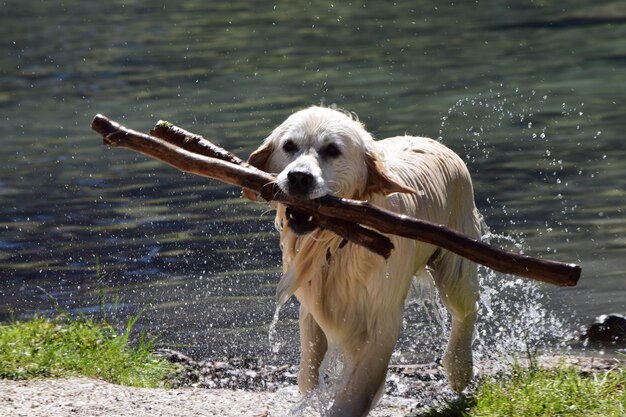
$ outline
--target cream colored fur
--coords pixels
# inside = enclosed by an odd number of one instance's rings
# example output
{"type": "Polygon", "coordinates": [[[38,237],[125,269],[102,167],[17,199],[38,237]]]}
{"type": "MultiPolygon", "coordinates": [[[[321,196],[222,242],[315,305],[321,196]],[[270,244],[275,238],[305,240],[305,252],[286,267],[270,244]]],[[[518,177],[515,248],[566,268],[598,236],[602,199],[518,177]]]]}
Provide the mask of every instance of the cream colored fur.
{"type": "MultiPolygon", "coordinates": [[[[308,392],[318,384],[319,367],[329,346],[336,346],[343,355],[345,362],[342,381],[329,414],[334,417],[344,416],[357,417],[367,415],[382,393],[388,364],[401,328],[404,302],[414,276],[424,276],[427,268],[433,277],[440,296],[452,317],[451,335],[443,361],[451,387],[462,392],[472,377],[472,342],[478,292],[475,264],[444,250],[417,241],[391,236],[395,248],[388,261],[325,230],[318,229],[300,237],[289,228],[284,206],[278,204],[276,219],[283,255],[284,275],[277,288],[278,303],[283,303],[294,293],[300,303],[301,362],[298,382],[302,392],[308,392]]],[[[458,156],[439,142],[425,138],[405,136],[375,141],[357,120],[341,112],[326,108],[312,107],[294,114],[278,127],[250,157],[249,162],[264,170],[278,174],[278,183],[287,192],[286,177],[290,170],[309,171],[316,181],[308,198],[315,198],[329,193],[337,196],[362,199],[396,212],[448,226],[476,239],[480,238],[479,216],[475,207],[471,180],[465,165],[458,156]],[[329,142],[340,149],[340,155],[332,158],[322,156],[329,142]],[[287,153],[282,148],[287,139],[297,146],[298,152],[287,153]]]]}

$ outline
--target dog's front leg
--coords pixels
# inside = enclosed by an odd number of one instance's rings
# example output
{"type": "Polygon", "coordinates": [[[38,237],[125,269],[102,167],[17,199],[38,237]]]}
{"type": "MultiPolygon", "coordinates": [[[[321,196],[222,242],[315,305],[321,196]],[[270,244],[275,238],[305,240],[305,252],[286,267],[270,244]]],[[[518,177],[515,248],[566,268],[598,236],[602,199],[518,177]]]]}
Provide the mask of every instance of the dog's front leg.
{"type": "Polygon", "coordinates": [[[365,417],[376,404],[384,392],[384,385],[389,361],[394,348],[398,331],[391,335],[389,330],[396,327],[391,319],[386,325],[390,326],[384,331],[376,332],[378,336],[358,346],[351,346],[350,350],[344,350],[345,360],[343,377],[333,405],[330,410],[330,417],[365,417]]]}
{"type": "Polygon", "coordinates": [[[322,330],[313,317],[304,306],[301,305],[299,314],[300,330],[301,352],[300,368],[298,375],[298,384],[300,391],[304,394],[317,387],[319,380],[319,369],[327,349],[327,340],[325,335],[322,330]]]}

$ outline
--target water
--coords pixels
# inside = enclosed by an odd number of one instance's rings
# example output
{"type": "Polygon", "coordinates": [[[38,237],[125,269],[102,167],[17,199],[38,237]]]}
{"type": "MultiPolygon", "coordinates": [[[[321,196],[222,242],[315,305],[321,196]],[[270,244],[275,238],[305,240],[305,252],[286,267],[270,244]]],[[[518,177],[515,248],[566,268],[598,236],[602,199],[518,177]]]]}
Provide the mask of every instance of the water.
{"type": "MultiPolygon", "coordinates": [[[[541,327],[532,337],[547,338],[556,326],[566,333],[600,313],[625,312],[626,234],[624,175],[624,98],[626,94],[626,10],[621,2],[500,2],[423,2],[334,4],[320,1],[257,5],[244,2],[162,1],[156,7],[136,2],[39,2],[27,0],[0,4],[0,117],[0,320],[31,315],[35,310],[50,312],[49,294],[71,313],[99,312],[101,288],[112,310],[117,294],[119,321],[145,308],[142,325],[165,344],[204,358],[226,355],[273,356],[266,338],[275,308],[274,287],[280,275],[280,255],[271,214],[263,207],[242,200],[238,189],[182,173],[129,151],[105,148],[89,127],[92,116],[101,112],[136,129],[147,130],[161,118],[202,134],[244,158],[288,114],[308,104],[334,104],[355,112],[378,138],[409,132],[439,138],[467,160],[475,182],[477,204],[499,245],[534,255],[583,264],[583,279],[574,289],[534,288],[514,279],[482,273],[485,285],[483,315],[500,325],[480,327],[480,338],[504,337],[500,328],[510,327],[506,308],[521,308],[525,313],[515,340],[524,341],[524,325],[541,327]],[[516,294],[501,302],[501,294],[516,294]]],[[[396,361],[407,360],[442,349],[440,320],[418,304],[410,306],[396,361]]],[[[283,307],[275,338],[284,344],[275,361],[296,361],[297,306],[292,300],[283,307]]]]}

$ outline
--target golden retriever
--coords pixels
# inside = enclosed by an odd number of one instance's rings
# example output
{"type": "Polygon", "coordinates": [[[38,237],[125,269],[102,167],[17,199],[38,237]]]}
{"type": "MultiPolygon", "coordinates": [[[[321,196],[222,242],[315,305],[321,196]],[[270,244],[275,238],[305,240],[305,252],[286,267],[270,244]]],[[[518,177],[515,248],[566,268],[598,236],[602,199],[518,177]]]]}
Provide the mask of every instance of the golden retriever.
{"type": "MultiPolygon", "coordinates": [[[[302,393],[308,393],[318,385],[320,365],[329,347],[337,348],[343,357],[344,363],[341,379],[330,413],[332,417],[365,417],[375,405],[383,391],[388,364],[401,329],[404,305],[413,278],[433,279],[442,301],[451,315],[451,331],[443,363],[451,387],[459,393],[468,385],[473,371],[471,346],[479,292],[475,264],[452,253],[429,244],[390,235],[395,247],[388,261],[326,230],[316,228],[308,216],[278,203],[276,221],[280,235],[284,274],[277,288],[278,302],[283,303],[294,293],[300,303],[299,322],[300,326],[301,356],[298,384],[302,393]]],[[[454,152],[435,140],[419,137],[404,136],[375,141],[356,118],[337,110],[314,106],[295,113],[273,131],[260,147],[250,155],[248,162],[259,169],[277,174],[277,184],[287,194],[304,199],[313,199],[329,194],[340,197],[364,200],[393,211],[447,226],[476,239],[480,238],[479,215],[475,207],[472,182],[465,164],[454,152]]],[[[247,197],[256,198],[249,190],[243,190],[247,197]]]]}

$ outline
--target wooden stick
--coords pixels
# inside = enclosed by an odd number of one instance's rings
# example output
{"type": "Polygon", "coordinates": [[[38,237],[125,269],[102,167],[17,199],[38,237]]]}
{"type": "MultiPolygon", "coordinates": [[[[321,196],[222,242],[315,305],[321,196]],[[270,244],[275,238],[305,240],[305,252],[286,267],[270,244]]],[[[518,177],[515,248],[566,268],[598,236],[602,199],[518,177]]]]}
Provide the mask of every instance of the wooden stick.
{"type": "Polygon", "coordinates": [[[294,207],[312,216],[318,224],[355,243],[360,244],[387,258],[393,246],[387,238],[363,225],[381,232],[418,240],[438,246],[503,273],[513,274],[560,286],[575,286],[582,271],[579,265],[539,259],[502,250],[470,238],[444,226],[400,215],[365,202],[326,196],[316,200],[305,201],[297,200],[286,195],[275,185],[273,176],[250,166],[232,154],[214,145],[210,141],[165,122],[160,122],[152,132],[166,138],[165,140],[128,129],[98,114],[92,123],[92,128],[102,135],[105,143],[111,146],[125,147],[155,158],[184,171],[213,178],[258,192],[266,201],[275,201],[294,207]]]}
{"type": "Polygon", "coordinates": [[[580,266],[573,264],[540,259],[505,251],[477,240],[468,237],[452,229],[436,224],[400,215],[373,205],[368,202],[327,197],[322,197],[320,201],[319,212],[330,217],[351,218],[366,226],[371,227],[381,232],[418,240],[441,247],[480,264],[487,266],[496,271],[525,277],[560,286],[575,286],[581,274],[580,266]]]}
{"type": "Polygon", "coordinates": [[[302,202],[284,194],[274,182],[274,177],[243,162],[239,165],[232,162],[231,154],[218,148],[203,137],[204,144],[189,145],[194,141],[184,141],[182,136],[170,136],[168,141],[127,128],[101,115],[96,115],[92,122],[92,128],[103,136],[105,144],[114,147],[124,147],[162,161],[182,171],[223,181],[232,185],[250,189],[258,193],[267,201],[274,201],[293,206],[311,216],[319,226],[332,231],[350,241],[363,246],[388,259],[394,246],[387,237],[375,231],[339,218],[329,218],[317,212],[317,205],[313,202],[302,202]],[[205,153],[225,158],[225,160],[194,153],[181,146],[187,146],[192,149],[196,146],[201,146],[205,153]]]}
{"type": "Polygon", "coordinates": [[[157,121],[157,125],[150,131],[150,135],[159,138],[188,151],[209,157],[215,158],[238,165],[245,166],[250,169],[256,170],[260,173],[265,173],[257,169],[231,153],[215,145],[208,140],[201,136],[187,131],[166,121],[157,121]]]}

